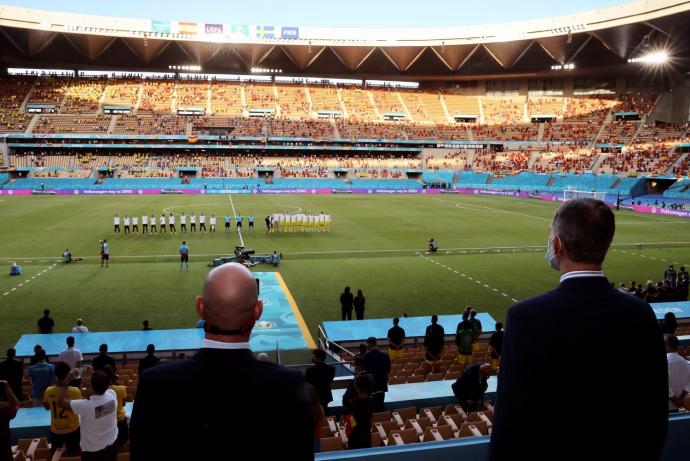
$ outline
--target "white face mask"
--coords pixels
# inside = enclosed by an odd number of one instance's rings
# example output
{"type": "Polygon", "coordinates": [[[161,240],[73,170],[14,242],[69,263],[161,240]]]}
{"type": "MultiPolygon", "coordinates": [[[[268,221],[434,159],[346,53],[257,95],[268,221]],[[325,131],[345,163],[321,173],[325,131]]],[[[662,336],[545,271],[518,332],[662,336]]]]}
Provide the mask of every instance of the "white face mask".
{"type": "Polygon", "coordinates": [[[548,263],[551,269],[556,270],[554,271],[559,271],[559,267],[556,260],[556,256],[553,252],[552,240],[548,238],[547,243],[547,249],[544,258],[548,263]]]}

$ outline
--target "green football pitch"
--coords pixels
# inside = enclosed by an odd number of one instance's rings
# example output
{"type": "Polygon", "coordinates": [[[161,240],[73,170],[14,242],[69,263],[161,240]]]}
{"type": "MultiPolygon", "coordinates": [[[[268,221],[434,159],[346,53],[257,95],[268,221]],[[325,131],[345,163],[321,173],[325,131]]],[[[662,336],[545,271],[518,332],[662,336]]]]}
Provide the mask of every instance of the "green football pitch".
{"type": "MultiPolygon", "coordinates": [[[[256,216],[256,232],[243,231],[245,246],[263,254],[276,250],[285,254],[280,270],[314,337],[320,321],[340,319],[339,295],[346,285],[365,292],[367,317],[385,317],[459,313],[466,304],[502,320],[511,303],[549,289],[558,283],[558,275],[549,269],[543,256],[550,221],[557,204],[550,202],[481,196],[305,196],[232,195],[237,213],[256,216]],[[264,234],[263,217],[272,212],[295,212],[301,209],[307,213],[330,212],[333,220],[332,231],[320,233],[264,234]],[[441,251],[430,257],[424,256],[425,242],[432,237],[438,241],[441,251]]],[[[155,329],[191,327],[196,320],[193,304],[214,256],[230,254],[239,241],[237,233],[224,234],[222,216],[231,213],[230,197],[223,195],[191,196],[167,195],[159,196],[75,197],[3,197],[0,201],[0,264],[6,266],[0,278],[0,348],[14,344],[22,333],[34,333],[42,310],[49,307],[56,322],[56,331],[68,331],[80,316],[93,331],[140,330],[142,320],[148,319],[155,329]],[[216,214],[220,226],[215,234],[113,235],[113,215],[159,215],[163,212],[216,214]],[[179,271],[177,252],[183,238],[191,247],[191,271],[179,271]],[[111,268],[99,268],[99,238],[111,242],[111,268]],[[65,248],[84,260],[72,265],[55,264],[65,248]],[[24,276],[10,278],[8,267],[14,260],[24,268],[24,276]]],[[[690,265],[690,221],[623,211],[617,213],[617,230],[613,249],[606,260],[605,271],[612,282],[658,280],[669,263],[690,265]]],[[[257,271],[273,271],[271,265],[255,265],[257,271]]]]}

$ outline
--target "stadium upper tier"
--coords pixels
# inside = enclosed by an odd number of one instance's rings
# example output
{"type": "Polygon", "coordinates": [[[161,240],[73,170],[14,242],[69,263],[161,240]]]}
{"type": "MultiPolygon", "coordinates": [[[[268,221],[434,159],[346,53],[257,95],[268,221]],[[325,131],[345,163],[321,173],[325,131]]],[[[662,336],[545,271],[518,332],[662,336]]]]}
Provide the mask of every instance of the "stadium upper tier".
{"type": "Polygon", "coordinates": [[[627,143],[642,135],[642,139],[655,139],[660,136],[670,140],[682,136],[685,127],[666,128],[661,132],[654,128],[644,128],[640,122],[654,108],[659,96],[653,93],[628,92],[623,94],[574,97],[552,96],[469,96],[446,89],[407,89],[352,86],[327,86],[310,84],[242,83],[233,81],[166,79],[159,80],[13,76],[0,79],[0,133],[202,134],[217,133],[244,136],[277,136],[323,138],[364,138],[492,141],[496,140],[557,142],[561,141],[627,143]],[[617,121],[617,114],[623,113],[636,120],[617,121]]]}

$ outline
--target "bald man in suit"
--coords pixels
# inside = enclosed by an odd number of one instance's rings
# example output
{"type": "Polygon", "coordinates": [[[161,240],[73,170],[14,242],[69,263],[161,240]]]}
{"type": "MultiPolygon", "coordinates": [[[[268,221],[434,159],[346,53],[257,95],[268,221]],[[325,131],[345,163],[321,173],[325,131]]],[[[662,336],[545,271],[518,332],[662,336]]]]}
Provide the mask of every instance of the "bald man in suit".
{"type": "Polygon", "coordinates": [[[131,457],[132,461],[160,459],[207,459],[240,455],[254,452],[262,459],[283,457],[289,453],[291,459],[313,459],[314,421],[302,374],[269,362],[256,360],[249,346],[249,337],[256,321],[261,317],[264,305],[258,297],[256,281],[249,270],[237,263],[229,263],[209,271],[202,294],[196,298],[196,312],[205,322],[205,338],[201,349],[192,358],[161,365],[144,371],[139,382],[131,422],[131,457]]]}

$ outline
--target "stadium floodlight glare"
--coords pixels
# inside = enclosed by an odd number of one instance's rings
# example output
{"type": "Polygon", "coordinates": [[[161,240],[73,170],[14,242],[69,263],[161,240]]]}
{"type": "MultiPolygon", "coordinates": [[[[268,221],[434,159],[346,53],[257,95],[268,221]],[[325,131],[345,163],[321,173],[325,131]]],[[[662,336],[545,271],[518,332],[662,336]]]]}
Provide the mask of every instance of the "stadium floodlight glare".
{"type": "Polygon", "coordinates": [[[571,70],[575,69],[575,64],[573,63],[568,63],[570,64],[559,65],[555,65],[551,66],[551,70],[571,70]]]}
{"type": "Polygon", "coordinates": [[[638,63],[658,65],[663,64],[667,62],[669,58],[668,52],[661,50],[663,51],[658,51],[649,53],[645,55],[635,58],[628,59],[628,63],[638,63]]]}
{"type": "Polygon", "coordinates": [[[174,70],[180,70],[184,71],[197,72],[202,70],[201,66],[197,65],[168,65],[169,69],[174,70]]]}

